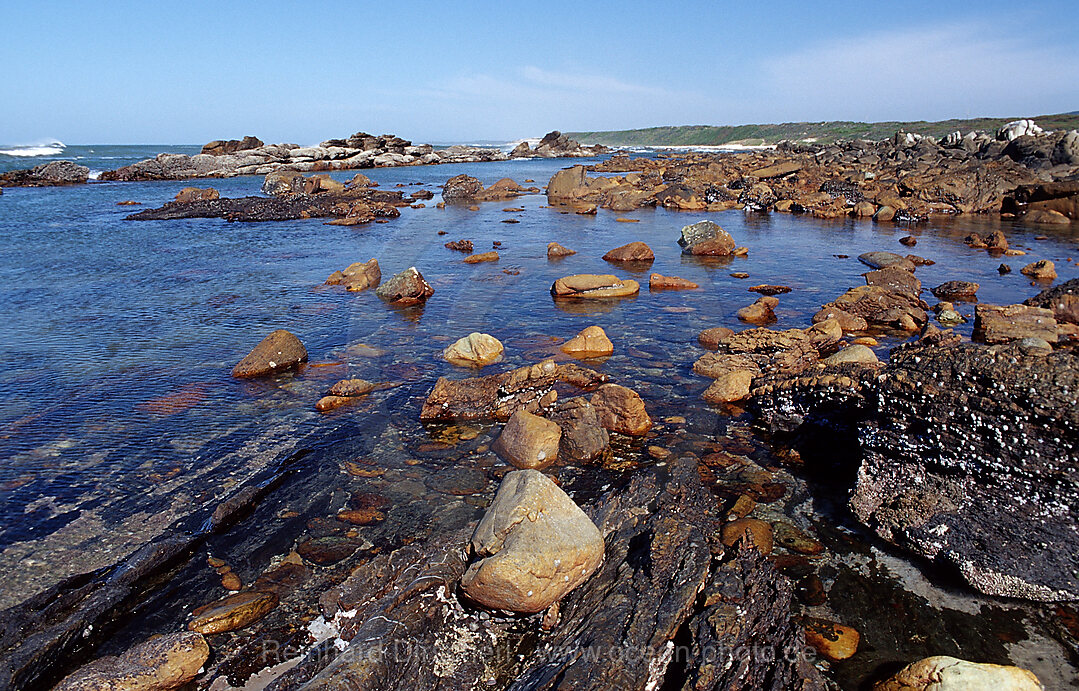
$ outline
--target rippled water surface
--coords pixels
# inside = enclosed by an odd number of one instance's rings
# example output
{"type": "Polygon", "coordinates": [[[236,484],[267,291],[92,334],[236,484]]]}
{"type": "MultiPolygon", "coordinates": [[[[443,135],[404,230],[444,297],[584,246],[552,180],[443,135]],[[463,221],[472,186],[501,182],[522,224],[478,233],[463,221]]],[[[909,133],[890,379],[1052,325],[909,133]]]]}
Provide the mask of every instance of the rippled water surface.
{"type": "MultiPolygon", "coordinates": [[[[336,430],[347,420],[354,436],[395,423],[418,430],[419,406],[437,377],[469,375],[441,360],[441,349],[472,330],[490,333],[505,343],[505,360],[487,373],[518,366],[555,354],[558,342],[599,323],[616,345],[614,357],[593,365],[642,393],[654,415],[707,408],[698,397],[709,382],[691,373],[699,330],[714,326],[741,327],[734,313],[758,297],[746,289],[758,283],[780,283],[794,290],[780,297],[777,328],[805,327],[818,307],[864,281],[857,255],[869,250],[912,252],[937,261],[916,271],[926,290],[949,279],[980,282],[982,302],[1015,303],[1039,291],[1017,269],[1033,259],[1053,259],[1063,280],[1079,275],[1069,257],[1079,258],[1076,235],[986,219],[962,219],[910,229],[853,220],[831,222],[779,214],[700,214],[651,210],[581,216],[548,209],[543,195],[483,204],[478,212],[459,207],[435,209],[439,184],[464,171],[489,184],[505,176],[542,187],[566,161],[515,162],[364,171],[385,188],[430,189],[436,198],[383,225],[329,226],[318,220],[243,224],[212,220],[136,222],[122,220],[133,210],[161,205],[188,182],[104,183],[69,188],[7,189],[0,198],[0,361],[0,562],[57,574],[79,571],[62,552],[65,528],[81,539],[91,529],[105,545],[129,516],[144,524],[178,514],[198,487],[169,488],[258,440],[266,450],[291,438],[336,430]],[[387,307],[370,291],[351,293],[321,284],[332,271],[377,256],[384,277],[415,264],[436,290],[425,306],[404,310],[387,307]],[[269,331],[287,327],[305,343],[312,362],[300,372],[260,381],[234,381],[228,370],[269,331]],[[643,283],[637,297],[601,303],[554,303],[548,292],[555,278],[574,273],[611,273],[643,283]],[[716,220],[750,251],[747,258],[707,260],[682,256],[676,242],[681,226],[705,218],[716,220]],[[313,404],[335,380],[349,376],[405,385],[325,416],[314,413],[313,404]],[[963,235],[999,228],[1029,256],[1001,259],[963,245],[963,235]],[[652,266],[632,270],[603,261],[605,251],[633,240],[647,241],[657,255],[652,266]],[[467,264],[443,242],[471,238],[478,253],[501,241],[499,263],[467,264]],[[646,282],[651,271],[695,280],[700,290],[650,293],[646,282]],[[553,240],[576,250],[577,255],[549,262],[544,249],[553,240]],[[103,517],[75,531],[76,519],[95,511],[103,517]],[[909,233],[919,241],[908,249],[897,241],[909,233]],[[1002,277],[996,270],[1002,259],[1015,270],[1002,277]],[[121,200],[137,200],[143,207],[117,206],[121,200]]],[[[205,181],[226,196],[258,194],[260,177],[205,181]]],[[[880,355],[900,341],[883,335],[880,355]]],[[[243,470],[226,464],[214,471],[226,476],[243,470]]],[[[29,593],[11,587],[6,604],[29,593]]],[[[972,317],[973,306],[961,303],[959,312],[972,317]]]]}

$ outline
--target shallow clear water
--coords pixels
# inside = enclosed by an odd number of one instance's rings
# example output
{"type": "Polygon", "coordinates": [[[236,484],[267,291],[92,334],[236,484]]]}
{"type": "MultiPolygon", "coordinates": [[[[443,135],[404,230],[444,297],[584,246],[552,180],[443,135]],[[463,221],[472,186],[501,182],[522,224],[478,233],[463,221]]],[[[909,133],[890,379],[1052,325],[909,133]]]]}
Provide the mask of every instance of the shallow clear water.
{"type": "MultiPolygon", "coordinates": [[[[878,249],[907,252],[896,240],[909,232],[920,238],[913,252],[938,261],[916,273],[927,289],[951,278],[981,282],[980,299],[998,304],[1018,301],[1037,291],[1017,270],[1026,261],[1054,259],[1063,280],[1079,274],[1065,258],[1075,251],[1075,237],[1033,238],[1042,231],[1004,224],[1012,245],[1033,248],[1028,257],[1005,258],[1016,270],[1006,277],[996,273],[1001,260],[959,242],[965,233],[997,226],[983,218],[911,230],[861,221],[826,222],[800,217],[729,212],[706,215],[647,209],[624,215],[640,223],[615,223],[615,213],[580,216],[542,208],[546,199],[538,194],[512,202],[483,204],[477,213],[460,207],[407,209],[391,223],[352,227],[327,226],[318,220],[246,224],[207,219],[157,222],[124,221],[136,207],[115,205],[130,198],[152,208],[168,200],[188,182],[94,184],[75,188],[9,189],[0,200],[2,301],[0,311],[0,419],[7,431],[0,450],[0,545],[34,529],[18,519],[29,502],[46,495],[61,499],[108,482],[110,494],[124,495],[129,471],[151,459],[155,470],[190,461],[190,448],[241,423],[290,417],[318,424],[310,409],[320,391],[346,368],[312,369],[285,381],[239,382],[228,377],[231,365],[273,328],[289,328],[305,342],[313,361],[344,362],[339,349],[358,342],[389,352],[381,357],[351,358],[347,373],[376,380],[393,379],[386,366],[414,363],[424,381],[465,374],[440,360],[439,352],[451,341],[474,330],[489,332],[507,344],[505,368],[545,355],[550,338],[566,339],[588,324],[600,323],[619,348],[603,369],[616,376],[641,364],[626,348],[653,344],[685,374],[695,355],[694,336],[703,327],[739,324],[734,313],[757,297],[745,289],[757,283],[782,283],[795,289],[780,299],[778,328],[805,326],[819,306],[862,281],[858,253],[878,249]],[[385,276],[415,264],[437,290],[425,307],[402,311],[384,306],[371,291],[350,293],[320,284],[335,269],[377,256],[385,276]],[[589,272],[633,277],[645,285],[639,297],[598,304],[555,304],[547,290],[558,276],[589,272]],[[712,217],[751,250],[747,258],[704,260],[681,255],[676,242],[681,225],[712,217]],[[630,271],[599,258],[610,248],[638,239],[650,243],[658,257],[650,267],[630,271]],[[501,241],[499,264],[465,265],[443,242],[471,238],[478,253],[501,241]],[[699,282],[701,290],[649,293],[646,283],[651,270],[699,282]],[[552,239],[579,251],[577,255],[548,263],[544,248],[552,239]],[[745,281],[730,277],[735,270],[751,274],[745,281]]],[[[410,182],[431,190],[459,171],[475,174],[488,184],[504,176],[545,182],[565,161],[534,161],[367,171],[385,187],[410,182]]],[[[258,194],[258,177],[205,181],[226,196],[258,194]]]]}
{"type": "MultiPolygon", "coordinates": [[[[993,219],[959,219],[912,229],[852,220],[831,222],[779,214],[699,214],[653,210],[580,216],[546,208],[543,195],[483,204],[478,212],[459,207],[411,209],[384,225],[329,226],[318,220],[244,224],[205,219],[153,222],[124,221],[134,210],[159,206],[192,182],[98,183],[70,188],[7,189],[0,201],[0,416],[0,565],[12,576],[2,600],[8,605],[64,575],[107,564],[182,513],[184,503],[251,476],[254,454],[302,437],[348,438],[347,448],[368,451],[399,433],[424,438],[418,408],[438,376],[469,377],[439,356],[448,343],[475,330],[490,333],[505,343],[505,361],[484,371],[501,371],[554,355],[559,342],[591,324],[601,324],[615,344],[615,355],[594,366],[642,393],[653,416],[692,415],[708,407],[698,398],[709,382],[692,373],[698,331],[711,326],[741,327],[734,313],[758,297],[746,288],[759,283],[788,284],[794,291],[780,297],[777,328],[805,327],[818,307],[864,281],[857,254],[875,249],[915,253],[938,262],[916,271],[926,290],[950,279],[977,280],[982,302],[1015,303],[1040,291],[1017,271],[1025,262],[1053,259],[1062,281],[1079,275],[1068,257],[1079,258],[1075,231],[1025,227],[993,219]],[[353,293],[321,284],[332,271],[377,256],[385,277],[415,264],[436,290],[425,306],[403,310],[385,306],[372,291],[353,293]],[[299,372],[259,381],[234,381],[228,371],[266,332],[287,327],[305,343],[312,363],[299,372]],[[548,293],[555,278],[576,273],[611,273],[643,283],[639,296],[611,302],[555,303],[548,293]],[[720,260],[683,257],[676,242],[682,226],[705,218],[716,220],[750,251],[748,257],[720,260]],[[323,416],[312,405],[335,380],[349,376],[405,385],[323,416]],[[995,258],[962,244],[962,236],[999,227],[1028,257],[995,258]],[[607,250],[634,240],[645,240],[658,256],[650,267],[633,270],[600,259],[607,250]],[[471,238],[478,253],[500,240],[500,262],[469,265],[444,242],[471,238]],[[696,281],[700,290],[649,293],[646,280],[652,271],[696,281]],[[579,253],[550,263],[545,252],[553,240],[579,253]],[[82,552],[74,560],[64,545],[86,545],[90,534],[101,555],[82,552]],[[918,246],[906,249],[897,240],[912,233],[918,246]],[[1002,277],[996,269],[1003,260],[1015,270],[1002,277]],[[122,200],[138,200],[143,206],[116,206],[122,200]]],[[[386,188],[434,190],[453,175],[467,171],[489,184],[505,176],[542,187],[555,171],[574,162],[541,160],[363,171],[386,188]]],[[[202,181],[229,197],[258,193],[260,177],[202,181]]],[[[880,336],[882,358],[899,339],[880,336]]],[[[332,479],[304,491],[330,492],[332,479]]],[[[960,303],[959,312],[972,317],[973,306],[960,303]]],[[[969,336],[970,322],[957,328],[969,336]]]]}

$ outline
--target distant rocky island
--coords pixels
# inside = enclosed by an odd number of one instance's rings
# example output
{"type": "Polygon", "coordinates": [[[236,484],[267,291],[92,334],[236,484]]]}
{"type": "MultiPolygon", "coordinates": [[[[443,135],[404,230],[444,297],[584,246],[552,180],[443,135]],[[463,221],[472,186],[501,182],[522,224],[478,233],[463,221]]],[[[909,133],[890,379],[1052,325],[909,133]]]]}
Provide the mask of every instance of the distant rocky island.
{"type": "MultiPolygon", "coordinates": [[[[533,148],[524,140],[508,154],[497,148],[456,145],[438,149],[429,144],[416,145],[393,134],[374,135],[358,132],[345,139],[330,139],[310,148],[294,144],[266,144],[257,137],[247,136],[239,140],[214,140],[204,145],[200,153],[193,156],[176,153],[165,153],[100,175],[100,181],[183,180],[201,178],[222,178],[246,175],[266,175],[277,171],[323,172],[384,167],[501,161],[517,158],[591,157],[608,152],[605,146],[582,146],[556,130],[543,137],[533,148]]],[[[90,179],[90,169],[70,161],[54,161],[29,169],[13,171],[0,175],[0,187],[71,185],[87,183],[90,179]]]]}

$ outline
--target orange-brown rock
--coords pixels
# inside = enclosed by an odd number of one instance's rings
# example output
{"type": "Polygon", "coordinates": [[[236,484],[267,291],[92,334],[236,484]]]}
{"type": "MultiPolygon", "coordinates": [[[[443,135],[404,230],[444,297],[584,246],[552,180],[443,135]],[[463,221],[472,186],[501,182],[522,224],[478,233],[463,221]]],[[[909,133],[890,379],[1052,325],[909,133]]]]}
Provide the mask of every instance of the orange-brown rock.
{"type": "Polygon", "coordinates": [[[220,194],[215,188],[206,188],[202,189],[194,187],[185,187],[176,194],[175,201],[182,203],[187,203],[197,201],[206,201],[220,199],[220,194]]]}
{"type": "Polygon", "coordinates": [[[278,604],[278,597],[272,593],[256,591],[248,591],[235,594],[195,609],[188,625],[189,630],[207,635],[235,630],[246,626],[260,619],[271,611],[278,604]]]}
{"type": "Polygon", "coordinates": [[[547,255],[548,259],[559,258],[572,255],[577,253],[576,251],[565,247],[556,242],[550,242],[547,247],[547,255]]]}
{"type": "Polygon", "coordinates": [[[722,340],[733,334],[733,330],[726,327],[713,327],[701,331],[698,336],[698,341],[701,346],[710,350],[715,350],[719,345],[722,340]]]}
{"type": "Polygon", "coordinates": [[[770,554],[773,548],[773,531],[770,524],[762,520],[750,518],[742,518],[730,522],[724,525],[721,534],[721,541],[728,547],[732,547],[740,541],[744,540],[763,554],[770,554]]]}
{"type": "Polygon", "coordinates": [[[853,656],[857,651],[860,639],[859,633],[853,628],[818,618],[808,618],[805,623],[805,635],[806,643],[812,647],[824,657],[834,662],[847,659],[853,656]]]}
{"type": "Polygon", "coordinates": [[[379,285],[381,278],[381,272],[377,259],[373,258],[366,262],[357,262],[340,271],[336,271],[328,277],[325,283],[329,285],[344,285],[348,291],[359,291],[379,285]]]}
{"type": "Polygon", "coordinates": [[[757,325],[762,325],[776,321],[774,309],[779,303],[777,298],[770,296],[762,296],[752,304],[748,306],[738,310],[737,315],[740,320],[757,325]]]}
{"type": "Polygon", "coordinates": [[[492,446],[492,450],[513,466],[525,469],[529,468],[542,469],[554,463],[557,459],[562,432],[560,426],[556,423],[523,410],[517,410],[508,420],[501,433],[492,446]]]}
{"type": "Polygon", "coordinates": [[[644,436],[652,428],[652,422],[646,410],[643,399],[634,391],[616,384],[603,384],[592,396],[590,401],[597,411],[601,425],[607,430],[633,436],[644,436]]]}
{"type": "Polygon", "coordinates": [[[611,275],[580,274],[557,279],[552,286],[551,295],[557,298],[603,298],[624,297],[637,294],[641,288],[636,281],[629,279],[623,280],[611,275]]]}
{"type": "Polygon", "coordinates": [[[651,248],[643,242],[635,241],[611,250],[603,256],[603,260],[614,262],[649,262],[654,261],[655,256],[651,248]]]}
{"type": "Polygon", "coordinates": [[[465,263],[472,264],[498,261],[500,257],[496,250],[475,254],[470,255],[463,260],[465,263]]]}
{"type": "Polygon", "coordinates": [[[698,284],[683,278],[672,276],[666,276],[656,273],[652,273],[649,278],[649,286],[650,290],[664,290],[671,289],[676,290],[695,289],[699,288],[698,284]]]}
{"type": "Polygon", "coordinates": [[[262,376],[272,374],[293,368],[308,359],[307,351],[297,337],[286,330],[278,329],[267,336],[232,369],[232,377],[243,378],[262,376]]]}
{"type": "Polygon", "coordinates": [[[584,328],[579,334],[562,345],[560,349],[565,353],[577,358],[590,358],[608,356],[613,354],[614,348],[612,343],[602,328],[597,325],[584,328]]]}

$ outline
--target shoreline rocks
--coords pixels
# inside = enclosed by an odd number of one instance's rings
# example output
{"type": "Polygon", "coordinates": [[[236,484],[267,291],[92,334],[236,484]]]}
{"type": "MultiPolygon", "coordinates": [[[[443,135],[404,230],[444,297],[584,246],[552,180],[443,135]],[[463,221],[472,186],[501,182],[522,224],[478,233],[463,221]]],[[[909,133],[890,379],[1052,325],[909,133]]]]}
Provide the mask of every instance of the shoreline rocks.
{"type": "Polygon", "coordinates": [[[523,410],[517,410],[510,417],[499,436],[492,445],[491,449],[504,460],[519,469],[543,469],[557,461],[561,437],[561,427],[556,423],[523,410]]]}
{"type": "Polygon", "coordinates": [[[573,338],[569,340],[560,347],[561,351],[573,357],[584,359],[609,356],[614,352],[613,344],[601,327],[594,325],[585,328],[573,338]]]}
{"type": "Polygon", "coordinates": [[[155,637],[137,645],[118,656],[103,656],[81,667],[63,679],[53,688],[57,691],[97,691],[101,689],[126,689],[142,691],[165,691],[183,686],[196,677],[209,656],[210,651],[204,636],[197,632],[178,632],[155,637]]]}

